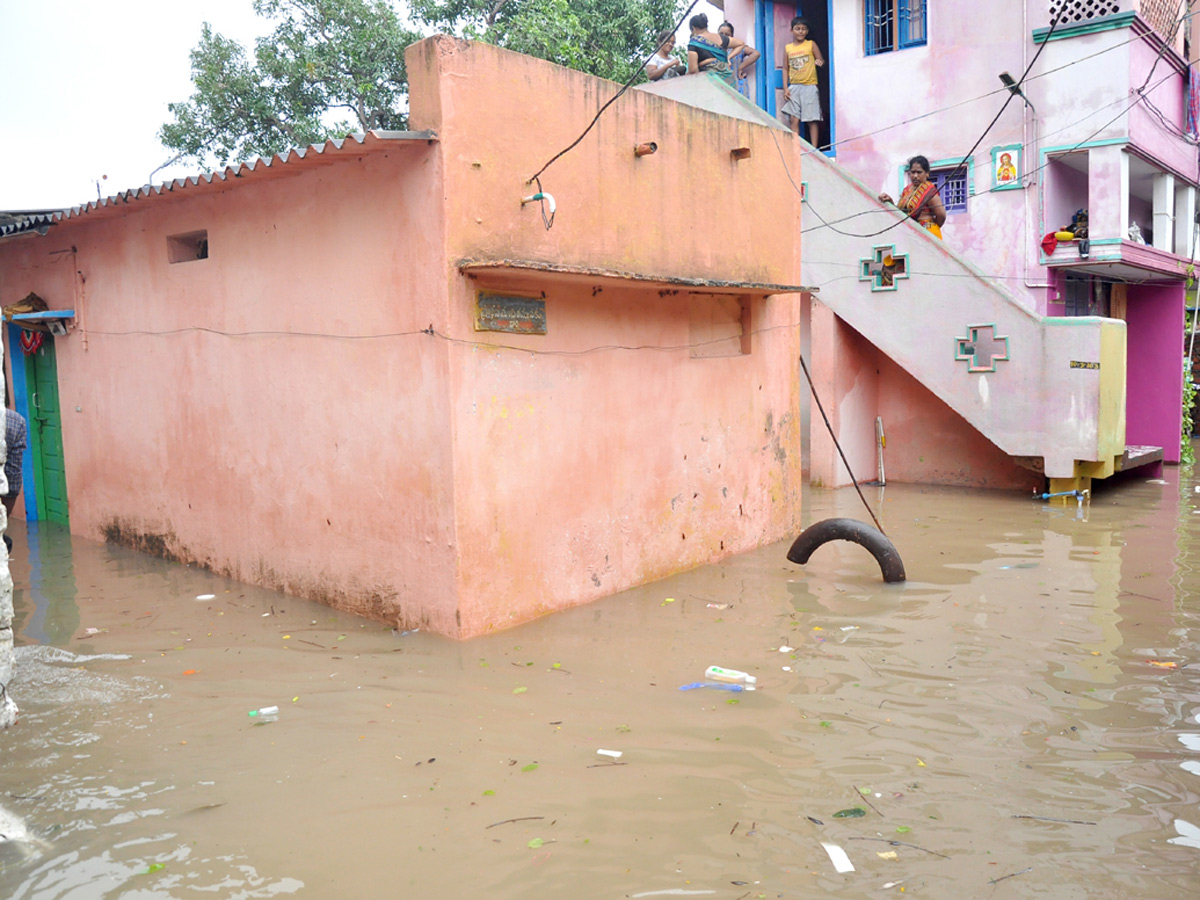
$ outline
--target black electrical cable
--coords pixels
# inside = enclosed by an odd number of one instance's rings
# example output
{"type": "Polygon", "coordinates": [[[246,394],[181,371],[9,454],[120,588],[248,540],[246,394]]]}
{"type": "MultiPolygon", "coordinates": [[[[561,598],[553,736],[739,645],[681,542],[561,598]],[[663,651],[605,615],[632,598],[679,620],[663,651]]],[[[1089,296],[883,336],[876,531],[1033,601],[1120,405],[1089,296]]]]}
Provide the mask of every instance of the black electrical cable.
{"type": "MultiPolygon", "coordinates": [[[[582,133],[569,145],[550,158],[526,183],[532,185],[550,166],[580,143],[596,124],[603,113],[618,99],[625,93],[645,70],[645,66],[658,49],[657,45],[615,95],[602,105],[592,120],[582,133]]],[[[693,0],[671,30],[674,34],[692,10],[698,4],[699,0],[693,0]]]]}
{"type": "Polygon", "coordinates": [[[854,475],[849,463],[835,434],[831,424],[824,410],[802,355],[799,357],[801,367],[807,380],[814,400],[842,461],[845,466],[859,496],[879,531],[886,534],[879,520],[864,496],[857,480],[854,475]]]}
{"type": "MultiPolygon", "coordinates": [[[[980,135],[969,151],[945,179],[948,183],[966,169],[969,160],[973,158],[975,152],[1006,110],[1008,106],[1018,94],[1029,73],[1052,36],[1066,10],[1066,5],[1064,4],[1051,24],[1045,38],[1020,78],[1009,90],[1009,94],[1000,110],[980,135]]],[[[879,236],[897,227],[909,217],[906,216],[879,230],[862,234],[846,232],[836,228],[822,218],[823,223],[837,233],[850,237],[866,238],[879,236]]],[[[934,195],[940,194],[940,190],[935,184],[934,195]]],[[[788,178],[792,179],[789,171],[788,178]]],[[[820,217],[814,210],[814,214],[820,217]]]]}

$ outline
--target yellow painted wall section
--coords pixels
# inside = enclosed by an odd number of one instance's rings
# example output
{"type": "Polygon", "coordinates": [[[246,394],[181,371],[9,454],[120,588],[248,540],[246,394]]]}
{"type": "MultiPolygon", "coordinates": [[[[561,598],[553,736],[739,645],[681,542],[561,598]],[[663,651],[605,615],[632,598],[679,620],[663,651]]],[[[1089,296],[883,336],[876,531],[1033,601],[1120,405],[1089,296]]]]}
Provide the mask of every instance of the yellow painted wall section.
{"type": "Polygon", "coordinates": [[[1102,460],[1124,455],[1126,444],[1127,330],[1124,322],[1112,320],[1102,323],[1100,334],[1100,392],[1098,433],[1098,444],[1102,460]]]}

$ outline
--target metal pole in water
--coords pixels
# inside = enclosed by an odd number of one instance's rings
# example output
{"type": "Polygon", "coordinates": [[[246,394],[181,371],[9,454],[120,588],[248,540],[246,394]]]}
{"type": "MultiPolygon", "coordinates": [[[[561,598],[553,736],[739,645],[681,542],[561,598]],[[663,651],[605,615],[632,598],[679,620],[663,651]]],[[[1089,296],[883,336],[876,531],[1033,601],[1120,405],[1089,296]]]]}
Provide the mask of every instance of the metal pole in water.
{"type": "Polygon", "coordinates": [[[878,480],[880,485],[886,485],[886,481],[884,463],[884,449],[886,442],[883,424],[881,416],[876,416],[876,429],[878,460],[878,480]]]}

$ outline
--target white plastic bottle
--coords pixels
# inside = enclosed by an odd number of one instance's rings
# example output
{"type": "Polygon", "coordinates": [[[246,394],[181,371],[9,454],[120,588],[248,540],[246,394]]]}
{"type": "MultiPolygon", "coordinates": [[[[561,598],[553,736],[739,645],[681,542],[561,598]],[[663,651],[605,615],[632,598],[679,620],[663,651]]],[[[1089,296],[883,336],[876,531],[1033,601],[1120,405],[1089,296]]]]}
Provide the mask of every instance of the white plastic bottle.
{"type": "Polygon", "coordinates": [[[253,724],[264,724],[278,720],[279,706],[269,706],[250,711],[248,715],[255,720],[253,724]]]}
{"type": "Polygon", "coordinates": [[[747,673],[738,670],[728,669],[717,666],[710,666],[705,673],[706,678],[713,681],[745,685],[747,690],[753,690],[758,678],[747,673]]]}

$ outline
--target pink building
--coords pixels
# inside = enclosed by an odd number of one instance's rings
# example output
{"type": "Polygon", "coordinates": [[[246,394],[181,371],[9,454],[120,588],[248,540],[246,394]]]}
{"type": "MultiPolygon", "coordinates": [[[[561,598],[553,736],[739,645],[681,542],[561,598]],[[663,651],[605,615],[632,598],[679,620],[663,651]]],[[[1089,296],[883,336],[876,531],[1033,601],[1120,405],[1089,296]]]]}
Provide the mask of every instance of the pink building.
{"type": "MultiPolygon", "coordinates": [[[[57,331],[26,356],[10,330],[14,392],[37,432],[24,493],[28,516],[67,523],[74,534],[113,541],[410,628],[469,638],[795,534],[800,520],[799,197],[777,187],[778,154],[770,121],[717,115],[640,91],[621,98],[580,144],[541,173],[540,186],[554,201],[522,202],[539,190],[528,180],[581,133],[617,85],[494,48],[437,36],[408,49],[412,132],[373,133],[7,225],[0,240],[0,302],[8,306],[34,292],[47,302],[57,331]]],[[[800,145],[784,138],[782,150],[798,168],[800,145]]]]}
{"type": "MultiPolygon", "coordinates": [[[[831,395],[856,469],[875,471],[875,417],[888,421],[889,476],[899,480],[1019,486],[1031,481],[1022,469],[1049,475],[1065,488],[1127,467],[1179,460],[1185,291],[1196,247],[1197,125],[1187,112],[1198,100],[1188,69],[1196,48],[1182,0],[979,0],[969,8],[939,0],[818,0],[796,3],[726,0],[725,14],[763,55],[751,84],[751,99],[771,115],[780,107],[781,62],[792,16],[804,15],[829,64],[819,71],[826,120],[820,136],[833,167],[806,165],[809,199],[804,221],[804,282],[824,287],[813,313],[814,363],[831,395]],[[1124,336],[1108,338],[1105,371],[1120,369],[1121,386],[1100,386],[1100,349],[1060,361],[1076,371],[1046,370],[1046,380],[1007,377],[1017,359],[1062,346],[1061,339],[1010,341],[994,366],[955,381],[938,368],[957,338],[1001,335],[1024,326],[1020,309],[991,305],[993,292],[1036,318],[1043,336],[1075,327],[1098,332],[1114,321],[1124,336]],[[888,229],[888,213],[872,204],[879,191],[899,196],[908,157],[928,156],[949,212],[944,245],[934,248],[907,226],[888,229]],[[896,290],[925,304],[883,303],[877,285],[845,276],[845,265],[871,268],[892,251],[916,253],[896,290]],[[1088,386],[1096,380],[1097,408],[1082,415],[1070,404],[1051,417],[1070,426],[1066,435],[1043,421],[1045,405],[1088,386]],[[1080,210],[1089,216],[1089,239],[1042,243],[1045,235],[1065,229],[1080,210]],[[1116,389],[1122,394],[1121,416],[1099,412],[1116,389]],[[1017,96],[1005,88],[1029,70],[1017,96]],[[1041,436],[1021,435],[1030,422],[1041,436]],[[920,329],[911,322],[925,308],[920,329]]],[[[821,451],[814,434],[813,476],[834,484],[846,481],[845,469],[821,451]]]]}

